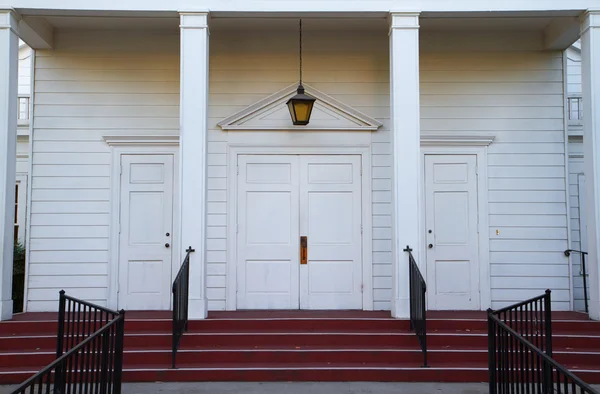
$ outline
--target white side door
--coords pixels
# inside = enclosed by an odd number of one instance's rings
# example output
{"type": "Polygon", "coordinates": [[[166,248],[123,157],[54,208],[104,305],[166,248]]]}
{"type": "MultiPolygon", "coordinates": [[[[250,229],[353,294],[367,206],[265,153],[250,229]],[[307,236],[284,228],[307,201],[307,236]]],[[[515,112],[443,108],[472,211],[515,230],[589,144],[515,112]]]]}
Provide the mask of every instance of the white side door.
{"type": "Polygon", "coordinates": [[[425,155],[425,175],[427,262],[427,278],[428,310],[480,310],[480,300],[478,245],[477,160],[476,155],[425,155]]]}
{"type": "Polygon", "coordinates": [[[300,297],[301,309],[362,309],[362,250],[361,221],[362,214],[361,197],[361,159],[360,155],[348,156],[300,156],[300,236],[307,236],[308,252],[308,263],[300,266],[300,297]]]}
{"type": "Polygon", "coordinates": [[[295,156],[239,155],[238,160],[238,193],[237,282],[237,309],[299,309],[299,250],[298,169],[299,157],[295,156]]]}
{"type": "Polygon", "coordinates": [[[118,308],[132,310],[168,310],[170,305],[172,266],[173,188],[174,167],[173,162],[173,155],[121,155],[120,205],[119,284],[118,308]]]}

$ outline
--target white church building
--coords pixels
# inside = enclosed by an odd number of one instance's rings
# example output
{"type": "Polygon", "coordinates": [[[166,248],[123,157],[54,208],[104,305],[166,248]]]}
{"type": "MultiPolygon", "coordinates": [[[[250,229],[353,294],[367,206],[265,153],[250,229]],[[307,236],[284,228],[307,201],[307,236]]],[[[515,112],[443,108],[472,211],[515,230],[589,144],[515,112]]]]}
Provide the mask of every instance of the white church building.
{"type": "Polygon", "coordinates": [[[427,282],[428,310],[485,310],[524,300],[552,289],[553,310],[581,310],[579,255],[564,256],[566,248],[583,248],[579,204],[584,197],[590,316],[600,320],[600,186],[600,8],[595,0],[467,0],[341,1],[171,0],[70,1],[12,0],[0,12],[0,206],[2,210],[0,287],[2,320],[12,318],[11,290],[17,148],[19,38],[32,48],[30,118],[24,242],[27,250],[25,311],[56,311],[59,291],[114,309],[170,310],[172,283],[190,246],[190,318],[202,319],[212,310],[388,310],[397,318],[409,317],[408,253],[403,251],[409,246],[427,282]],[[583,118],[573,122],[568,79],[569,47],[579,39],[583,118]],[[297,111],[294,123],[287,102],[296,95],[300,79],[307,95],[316,100],[310,113],[297,111]],[[585,189],[573,181],[585,172],[585,189]],[[296,124],[303,115],[311,116],[307,125],[296,124]]]}

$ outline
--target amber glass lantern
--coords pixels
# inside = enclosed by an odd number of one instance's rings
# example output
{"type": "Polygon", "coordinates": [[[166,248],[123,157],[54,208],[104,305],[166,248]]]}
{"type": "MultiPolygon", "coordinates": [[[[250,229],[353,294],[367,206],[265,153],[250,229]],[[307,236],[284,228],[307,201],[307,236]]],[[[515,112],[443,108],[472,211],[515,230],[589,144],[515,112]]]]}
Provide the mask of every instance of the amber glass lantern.
{"type": "Polygon", "coordinates": [[[314,103],[317,100],[311,96],[306,94],[303,86],[302,85],[302,20],[299,21],[299,33],[300,41],[299,39],[300,67],[300,75],[299,84],[296,95],[292,97],[286,102],[294,125],[299,125],[303,126],[309,123],[310,118],[314,103]]]}
{"type": "Polygon", "coordinates": [[[316,100],[315,98],[306,94],[302,85],[300,84],[297,90],[297,94],[288,100],[286,104],[287,104],[292,120],[294,125],[307,125],[309,122],[314,103],[316,100]]]}

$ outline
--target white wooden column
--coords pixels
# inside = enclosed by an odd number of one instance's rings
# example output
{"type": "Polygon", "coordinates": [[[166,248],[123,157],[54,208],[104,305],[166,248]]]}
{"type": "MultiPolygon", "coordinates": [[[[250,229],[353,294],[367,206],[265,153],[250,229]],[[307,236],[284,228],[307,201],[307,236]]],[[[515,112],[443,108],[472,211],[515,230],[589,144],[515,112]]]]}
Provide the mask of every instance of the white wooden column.
{"type": "Polygon", "coordinates": [[[13,253],[14,235],[15,191],[16,157],[17,114],[18,86],[18,55],[17,16],[9,10],[0,10],[0,214],[1,221],[0,232],[0,256],[2,265],[0,273],[0,320],[11,319],[13,310],[12,288],[13,253]]]}
{"type": "Polygon", "coordinates": [[[180,149],[181,247],[181,262],[189,245],[195,249],[190,258],[189,319],[204,319],[207,315],[206,288],[205,284],[206,236],[207,128],[208,80],[209,65],[208,60],[209,47],[208,13],[180,13],[181,74],[180,101],[180,149]]]}
{"type": "Polygon", "coordinates": [[[586,178],[586,188],[588,228],[588,249],[589,255],[587,260],[589,276],[588,280],[590,301],[589,305],[591,318],[600,320],[600,268],[599,264],[600,226],[600,11],[585,13],[581,21],[582,67],[584,142],[584,163],[586,178]]]}
{"type": "Polygon", "coordinates": [[[419,199],[421,183],[420,174],[420,100],[419,77],[419,13],[397,13],[391,12],[390,17],[390,71],[391,109],[393,148],[393,228],[394,270],[392,315],[397,318],[409,318],[409,286],[408,253],[403,251],[408,244],[413,250],[413,254],[418,264],[424,266],[421,250],[420,211],[421,204],[419,199]]]}

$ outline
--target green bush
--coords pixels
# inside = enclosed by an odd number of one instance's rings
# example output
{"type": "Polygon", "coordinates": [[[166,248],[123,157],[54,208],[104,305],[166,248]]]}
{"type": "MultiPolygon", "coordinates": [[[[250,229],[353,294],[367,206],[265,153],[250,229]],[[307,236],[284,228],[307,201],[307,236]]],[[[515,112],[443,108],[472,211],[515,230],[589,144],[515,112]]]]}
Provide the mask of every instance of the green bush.
{"type": "Polygon", "coordinates": [[[18,313],[23,311],[24,292],[25,270],[25,253],[26,251],[23,245],[17,240],[14,245],[13,260],[13,285],[12,289],[13,307],[13,312],[18,313]]]}

